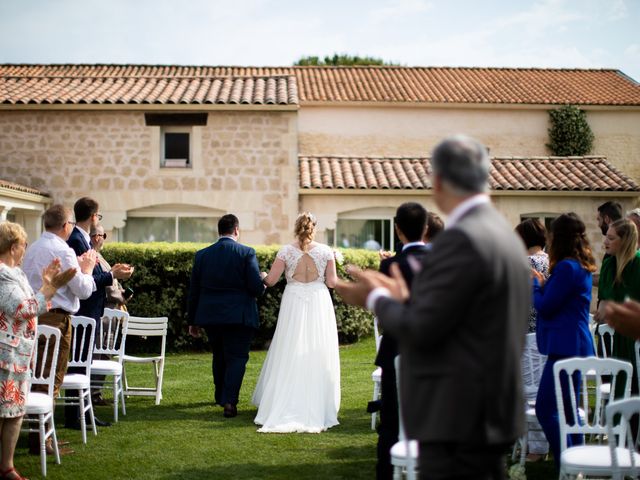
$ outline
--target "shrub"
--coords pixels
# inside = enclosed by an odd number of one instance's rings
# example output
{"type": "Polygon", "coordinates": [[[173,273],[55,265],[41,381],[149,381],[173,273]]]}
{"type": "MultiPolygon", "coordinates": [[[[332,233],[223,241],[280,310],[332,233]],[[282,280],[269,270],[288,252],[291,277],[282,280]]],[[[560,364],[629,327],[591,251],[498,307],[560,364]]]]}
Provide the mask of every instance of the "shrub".
{"type": "MultiPolygon", "coordinates": [[[[204,248],[207,244],[183,243],[147,243],[143,244],[123,243],[111,243],[104,246],[103,255],[109,263],[129,263],[135,267],[134,275],[123,284],[134,289],[134,295],[127,305],[132,315],[146,317],[167,316],[169,320],[167,348],[174,351],[187,350],[199,350],[207,348],[205,338],[195,339],[188,335],[187,308],[188,290],[192,265],[195,254],[199,249],[204,248]]],[[[332,292],[340,341],[344,343],[351,343],[372,332],[372,315],[362,309],[344,304],[336,293],[332,292]]],[[[286,283],[283,277],[278,284],[268,289],[258,302],[261,323],[254,342],[254,347],[263,347],[272,337],[275,329],[281,297],[286,283]]],[[[348,264],[353,264],[363,268],[378,268],[379,261],[377,252],[350,249],[342,251],[344,258],[344,265],[338,265],[338,274],[342,279],[347,277],[344,267],[348,264]]],[[[278,251],[278,246],[257,246],[255,250],[261,271],[268,271],[278,251]]]]}
{"type": "Polygon", "coordinates": [[[548,131],[549,135],[549,142],[546,146],[550,149],[553,155],[562,156],[577,156],[588,155],[592,149],[594,137],[593,133],[587,121],[585,112],[574,106],[567,105],[557,109],[549,111],[551,126],[548,131]]]}

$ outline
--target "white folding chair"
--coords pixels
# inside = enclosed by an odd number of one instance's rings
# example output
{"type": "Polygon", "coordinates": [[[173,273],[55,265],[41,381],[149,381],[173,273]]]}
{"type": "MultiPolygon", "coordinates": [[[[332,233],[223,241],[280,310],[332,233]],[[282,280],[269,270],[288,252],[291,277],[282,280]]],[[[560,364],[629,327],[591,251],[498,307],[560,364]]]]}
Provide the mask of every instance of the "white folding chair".
{"type": "Polygon", "coordinates": [[[34,355],[34,363],[35,367],[32,373],[31,385],[46,385],[47,393],[29,391],[26,403],[26,412],[23,422],[27,424],[26,431],[39,434],[39,441],[42,476],[47,476],[46,445],[47,439],[51,437],[56,463],[61,464],[54,421],[54,386],[61,333],[59,329],[44,325],[37,325],[37,342],[44,344],[43,356],[38,359],[38,348],[36,343],[34,355]],[[48,370],[45,368],[49,357],[51,359],[48,370]],[[38,429],[32,428],[30,424],[38,424],[38,429]]]}
{"type": "Polygon", "coordinates": [[[638,449],[638,439],[634,439],[632,435],[631,418],[635,416],[640,416],[640,398],[636,397],[627,399],[614,401],[610,402],[606,409],[608,440],[610,450],[611,462],[611,475],[614,480],[623,480],[625,476],[629,475],[633,478],[638,478],[640,471],[640,454],[637,453],[638,449]]]}
{"type": "MultiPolygon", "coordinates": [[[[372,373],[371,377],[374,384],[373,394],[372,401],[378,401],[381,397],[381,384],[382,368],[378,366],[372,373]]],[[[376,349],[376,353],[379,351],[382,335],[379,334],[378,322],[377,317],[373,317],[374,333],[376,349]]],[[[371,422],[371,429],[375,431],[376,425],[377,415],[377,411],[373,411],[371,415],[372,415],[371,422]]]]}
{"type": "Polygon", "coordinates": [[[120,310],[105,308],[103,317],[101,319],[101,329],[96,338],[94,350],[94,359],[91,365],[92,387],[113,388],[114,423],[118,421],[118,402],[121,402],[123,415],[126,415],[126,410],[122,377],[123,370],[122,365],[124,355],[127,330],[128,313],[120,310]],[[94,376],[109,376],[113,378],[110,386],[106,381],[97,380],[94,376]],[[116,357],[118,361],[114,360],[95,359],[98,354],[102,357],[116,357]]]}
{"type": "Polygon", "coordinates": [[[600,388],[603,376],[611,375],[611,391],[615,392],[616,383],[623,382],[625,399],[629,396],[633,369],[631,363],[609,358],[586,357],[588,358],[575,358],[559,361],[554,366],[554,385],[559,417],[561,449],[560,460],[560,480],[581,474],[607,476],[611,473],[611,460],[609,447],[602,445],[583,445],[568,447],[567,436],[573,434],[602,436],[607,433],[603,405],[606,401],[600,388]],[[586,377],[590,371],[596,385],[596,389],[588,389],[587,385],[591,380],[586,377]],[[563,395],[562,382],[566,384],[569,404],[565,406],[565,399],[563,395]],[[565,407],[572,413],[571,418],[567,418],[565,407]],[[579,407],[587,414],[578,416],[579,407]],[[575,394],[579,391],[580,399],[575,394]],[[589,410],[594,414],[588,415],[589,410]]]}
{"type": "Polygon", "coordinates": [[[159,405],[162,398],[162,388],[165,359],[166,338],[168,325],[168,317],[148,318],[129,316],[127,324],[127,338],[135,336],[145,339],[149,337],[160,337],[159,355],[151,356],[141,356],[128,354],[125,349],[123,366],[124,388],[124,395],[155,396],[155,405],[159,405]],[[141,364],[152,364],[154,368],[154,377],[155,387],[138,387],[130,386],[126,374],[126,362],[141,364]]]}
{"type": "MultiPolygon", "coordinates": [[[[613,351],[615,330],[607,324],[600,324],[596,326],[596,336],[601,347],[602,353],[602,358],[609,358],[613,351]]],[[[604,401],[602,408],[604,409],[604,405],[609,399],[611,392],[611,384],[608,382],[603,382],[600,387],[604,401]]],[[[604,416],[604,410],[600,413],[604,416]]]]}
{"type": "Polygon", "coordinates": [[[404,472],[408,480],[412,480],[416,478],[419,447],[417,440],[407,440],[404,427],[404,421],[402,415],[400,381],[400,354],[394,360],[396,375],[396,382],[398,401],[399,431],[399,439],[390,450],[391,462],[393,466],[393,480],[401,480],[404,472]]]}
{"type": "Polygon", "coordinates": [[[521,361],[521,366],[523,382],[523,387],[526,405],[525,406],[525,431],[522,437],[519,438],[514,445],[512,453],[512,461],[515,461],[518,446],[520,449],[520,465],[524,466],[528,449],[528,440],[529,430],[542,432],[542,429],[538,422],[535,410],[535,401],[537,394],[541,377],[547,357],[539,352],[535,333],[528,333],[526,337],[525,345],[521,361]]]}
{"type": "Polygon", "coordinates": [[[58,398],[60,404],[67,405],[75,405],[79,407],[80,423],[83,443],[87,444],[87,436],[86,413],[89,413],[93,434],[97,435],[95,420],[91,397],[91,379],[90,379],[96,324],[93,318],[82,316],[71,316],[72,338],[70,357],[68,368],[82,369],[81,372],[65,374],[61,387],[65,391],[65,395],[58,398]],[[71,395],[75,391],[78,395],[71,395]]]}
{"type": "Polygon", "coordinates": [[[640,385],[640,340],[636,340],[634,347],[635,354],[636,370],[638,385],[640,385]]]}

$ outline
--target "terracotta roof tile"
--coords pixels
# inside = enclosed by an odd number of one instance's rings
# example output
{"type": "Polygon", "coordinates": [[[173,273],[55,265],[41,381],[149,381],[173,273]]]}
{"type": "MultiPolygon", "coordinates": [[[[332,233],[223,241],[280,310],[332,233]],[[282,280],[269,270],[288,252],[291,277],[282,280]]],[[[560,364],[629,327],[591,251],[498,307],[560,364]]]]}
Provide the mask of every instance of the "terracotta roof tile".
{"type": "MultiPolygon", "coordinates": [[[[540,191],[620,191],[640,192],[640,186],[609,163],[605,157],[593,156],[584,157],[503,157],[493,158],[489,182],[491,190],[540,191]]],[[[356,190],[387,189],[398,189],[411,190],[432,188],[429,179],[430,167],[428,158],[384,157],[303,156],[299,156],[299,187],[303,189],[352,189],[356,190]]]]}
{"type": "Polygon", "coordinates": [[[362,66],[358,67],[230,67],[119,65],[0,65],[0,103],[10,104],[31,103],[73,103],[182,104],[267,104],[288,105],[309,102],[398,102],[421,103],[584,105],[623,105],[640,106],[640,84],[615,69],[543,69],[362,66]]]}
{"type": "Polygon", "coordinates": [[[0,180],[0,188],[4,188],[17,191],[48,197],[50,196],[49,193],[30,187],[18,184],[1,179],[0,180]]]}
{"type": "Polygon", "coordinates": [[[11,104],[50,104],[54,103],[69,104],[201,104],[205,103],[224,104],[297,105],[299,101],[295,76],[291,72],[254,74],[243,69],[224,69],[173,67],[99,66],[60,65],[56,66],[18,66],[0,65],[0,103],[11,104]]]}

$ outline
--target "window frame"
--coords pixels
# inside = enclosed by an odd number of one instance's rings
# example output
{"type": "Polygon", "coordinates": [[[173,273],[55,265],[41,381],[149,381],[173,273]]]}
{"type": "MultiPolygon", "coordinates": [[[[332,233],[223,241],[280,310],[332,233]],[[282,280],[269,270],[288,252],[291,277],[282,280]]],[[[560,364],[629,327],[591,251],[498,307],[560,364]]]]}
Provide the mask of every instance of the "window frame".
{"type": "Polygon", "coordinates": [[[194,149],[193,140],[193,126],[160,126],[160,164],[161,168],[192,168],[193,164],[193,147],[194,149]],[[177,161],[183,159],[166,159],[166,133],[184,133],[188,134],[189,142],[189,147],[188,157],[184,166],[180,165],[177,165],[177,161]],[[167,160],[171,161],[175,160],[176,165],[167,166],[167,160]]]}

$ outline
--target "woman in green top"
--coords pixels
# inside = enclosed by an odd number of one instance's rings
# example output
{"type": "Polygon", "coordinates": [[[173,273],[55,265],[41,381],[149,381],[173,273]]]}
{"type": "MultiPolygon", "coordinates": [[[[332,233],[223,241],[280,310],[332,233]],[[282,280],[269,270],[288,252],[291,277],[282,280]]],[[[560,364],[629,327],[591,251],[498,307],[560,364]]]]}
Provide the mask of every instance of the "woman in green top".
{"type": "MultiPolygon", "coordinates": [[[[628,298],[635,300],[640,300],[640,252],[637,248],[638,233],[635,224],[627,219],[621,219],[612,223],[607,231],[604,242],[605,252],[610,255],[604,259],[600,271],[600,281],[598,286],[599,310],[598,317],[603,318],[602,313],[604,307],[608,301],[621,302],[628,298]]],[[[635,339],[628,337],[616,332],[614,337],[612,357],[630,362],[634,367],[634,372],[632,380],[632,394],[638,394],[637,370],[634,348],[635,339]]],[[[616,389],[615,396],[617,398],[622,395],[623,383],[619,382],[616,389]]]]}

